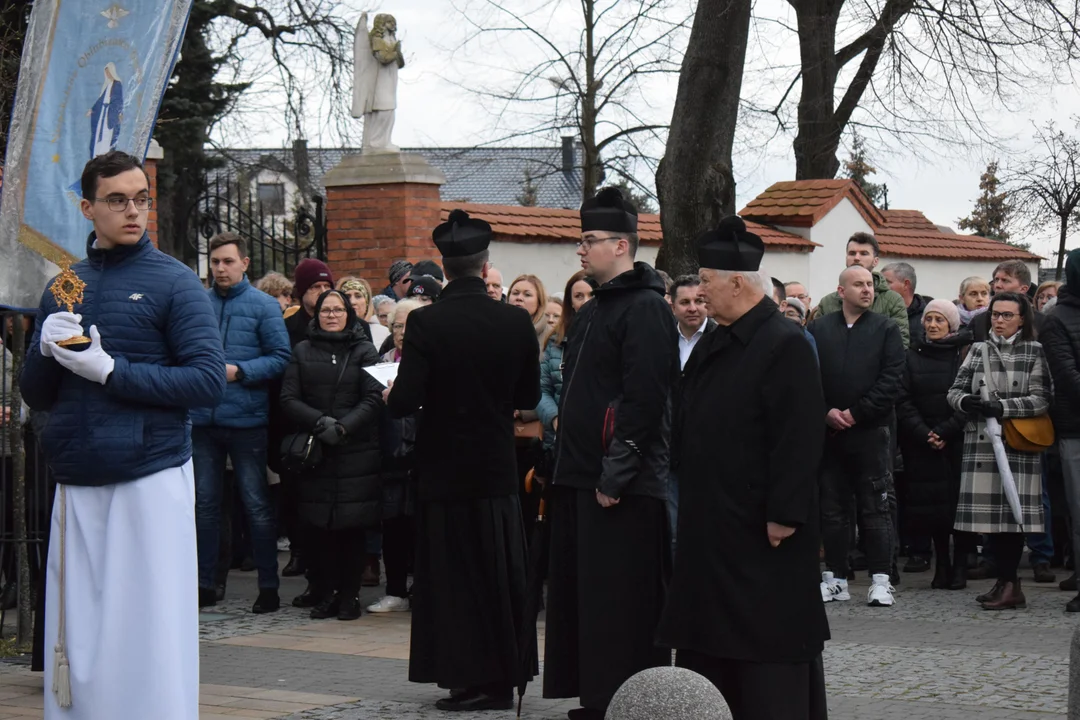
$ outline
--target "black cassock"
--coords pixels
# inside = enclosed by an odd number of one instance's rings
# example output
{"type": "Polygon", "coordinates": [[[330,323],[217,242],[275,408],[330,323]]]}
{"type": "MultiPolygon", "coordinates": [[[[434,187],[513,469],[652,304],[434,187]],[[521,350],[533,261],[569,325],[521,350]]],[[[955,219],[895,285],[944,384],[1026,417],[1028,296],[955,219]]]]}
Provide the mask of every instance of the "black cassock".
{"type": "Polygon", "coordinates": [[[773,300],[766,298],[729,327],[720,327],[700,340],[685,367],[677,407],[675,456],[680,484],[677,552],[667,602],[658,631],[659,642],[677,650],[677,663],[702,673],[722,690],[737,720],[820,720],[826,713],[820,653],[830,633],[819,590],[819,523],[817,474],[822,454],[825,408],[819,372],[813,351],[797,325],[780,315],[773,300]],[[767,522],[798,528],[776,549],[768,543],[767,522]]]}
{"type": "Polygon", "coordinates": [[[452,280],[434,305],[413,311],[408,318],[399,372],[388,401],[389,414],[398,418],[420,411],[415,451],[418,465],[417,548],[414,575],[409,680],[451,688],[475,688],[490,692],[511,688],[517,681],[519,633],[525,604],[526,548],[518,497],[513,409],[533,407],[539,402],[539,348],[530,317],[519,309],[490,300],[481,277],[452,280]]]}

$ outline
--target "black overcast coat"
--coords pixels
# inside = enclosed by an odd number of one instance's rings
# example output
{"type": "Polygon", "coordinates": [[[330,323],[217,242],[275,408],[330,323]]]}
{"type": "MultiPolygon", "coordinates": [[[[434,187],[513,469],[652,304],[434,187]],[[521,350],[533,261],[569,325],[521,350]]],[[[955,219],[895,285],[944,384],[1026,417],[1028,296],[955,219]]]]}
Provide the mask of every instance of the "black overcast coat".
{"type": "Polygon", "coordinates": [[[954,410],[948,403],[947,394],[957,375],[965,348],[973,342],[970,332],[966,329],[939,342],[922,339],[908,350],[901,393],[896,406],[899,445],[904,459],[906,490],[904,497],[906,520],[914,532],[929,534],[948,531],[952,526],[959,494],[964,426],[968,419],[964,413],[954,410]],[[944,450],[934,450],[926,441],[931,430],[947,442],[944,450]]]}
{"type": "Polygon", "coordinates": [[[387,403],[392,417],[408,416],[423,408],[418,424],[415,450],[419,476],[420,500],[493,498],[514,495],[518,492],[513,415],[515,408],[534,408],[540,400],[539,346],[530,316],[520,308],[492,301],[480,276],[451,280],[434,305],[417,309],[409,315],[399,371],[387,403]]]}
{"type": "Polygon", "coordinates": [[[1051,412],[1055,433],[1058,437],[1071,438],[1080,437],[1080,299],[1067,284],[1059,289],[1057,303],[1051,314],[1047,316],[1039,336],[1053,377],[1054,397],[1051,412]]]}
{"type": "Polygon", "coordinates": [[[810,661],[820,653],[830,633],[819,591],[819,553],[818,470],[823,448],[825,407],[817,363],[812,349],[799,327],[781,315],[772,299],[766,298],[729,327],[720,327],[700,339],[684,369],[678,405],[680,431],[678,547],[667,603],[658,631],[661,644],[725,659],[777,663],[810,661]],[[798,528],[775,549],[768,543],[767,522],[798,528]]]}
{"type": "Polygon", "coordinates": [[[590,490],[597,489],[614,499],[628,493],[667,500],[671,418],[670,393],[679,373],[677,329],[668,303],[664,299],[664,282],[650,266],[639,262],[633,268],[599,287],[575,318],[565,351],[554,484],[590,490]]]}
{"type": "Polygon", "coordinates": [[[382,497],[380,474],[381,465],[379,439],[382,385],[362,368],[379,362],[377,354],[360,326],[364,323],[355,323],[349,331],[329,333],[313,327],[307,340],[297,345],[284,377],[281,394],[281,408],[286,421],[294,431],[310,431],[324,414],[334,418],[347,430],[339,445],[322,447],[323,461],[298,479],[299,516],[305,523],[326,529],[377,528],[381,521],[382,497]]]}

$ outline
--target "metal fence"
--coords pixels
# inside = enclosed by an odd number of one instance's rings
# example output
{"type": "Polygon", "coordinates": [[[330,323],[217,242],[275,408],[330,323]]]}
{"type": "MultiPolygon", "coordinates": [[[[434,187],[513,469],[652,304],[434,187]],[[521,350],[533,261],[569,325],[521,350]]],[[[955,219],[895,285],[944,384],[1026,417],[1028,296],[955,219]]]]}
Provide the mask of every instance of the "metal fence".
{"type": "Polygon", "coordinates": [[[11,612],[17,610],[16,633],[21,644],[29,643],[32,631],[31,620],[41,589],[46,557],[51,506],[51,493],[49,473],[37,441],[37,430],[44,426],[46,414],[32,412],[22,403],[17,385],[19,368],[31,330],[32,317],[9,311],[0,311],[0,322],[2,345],[0,355],[0,628],[10,632],[11,612]]]}

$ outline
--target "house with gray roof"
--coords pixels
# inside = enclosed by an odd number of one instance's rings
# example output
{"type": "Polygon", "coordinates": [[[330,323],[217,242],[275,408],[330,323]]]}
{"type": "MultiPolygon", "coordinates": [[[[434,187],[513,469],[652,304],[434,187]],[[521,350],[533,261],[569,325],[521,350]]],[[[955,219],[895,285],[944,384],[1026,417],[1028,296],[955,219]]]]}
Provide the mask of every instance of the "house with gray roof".
{"type": "MultiPolygon", "coordinates": [[[[564,137],[560,146],[546,147],[401,148],[401,152],[419,154],[446,176],[447,181],[440,189],[442,201],[449,202],[532,206],[547,208],[577,209],[580,205],[583,185],[583,153],[581,145],[572,137],[564,137]]],[[[299,141],[291,148],[267,149],[224,148],[211,153],[224,160],[224,166],[212,172],[209,181],[228,179],[251,185],[265,212],[286,215],[315,194],[326,196],[321,179],[347,155],[360,153],[359,148],[308,148],[305,141],[299,141]]]]}

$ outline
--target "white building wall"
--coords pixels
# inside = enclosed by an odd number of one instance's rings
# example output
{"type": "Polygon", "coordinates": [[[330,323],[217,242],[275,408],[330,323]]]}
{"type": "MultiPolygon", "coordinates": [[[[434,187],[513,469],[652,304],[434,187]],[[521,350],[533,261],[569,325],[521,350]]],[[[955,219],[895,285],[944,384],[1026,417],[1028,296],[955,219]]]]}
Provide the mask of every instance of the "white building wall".
{"type": "MultiPolygon", "coordinates": [[[[959,289],[961,281],[970,276],[979,276],[991,281],[994,269],[999,261],[948,260],[920,258],[906,258],[889,256],[880,258],[878,269],[895,262],[907,262],[915,269],[917,278],[916,293],[930,297],[953,300],[959,296],[959,289]]],[[[1038,264],[1033,262],[1027,263],[1034,282],[1038,275],[1038,264]]]]}
{"type": "MultiPolygon", "coordinates": [[[[808,290],[815,305],[826,295],[836,290],[839,276],[846,266],[845,260],[848,237],[857,232],[873,233],[872,229],[848,198],[844,198],[811,229],[808,238],[819,245],[811,254],[808,277],[808,290]]],[[[801,279],[793,277],[784,281],[801,279]]]]}
{"type": "MultiPolygon", "coordinates": [[[[521,243],[496,241],[491,243],[489,249],[492,265],[502,272],[505,289],[509,290],[509,286],[515,277],[522,274],[533,274],[540,278],[549,294],[562,292],[568,279],[581,268],[575,245],[571,242],[559,243],[521,243]]],[[[658,248],[644,246],[639,248],[636,259],[655,266],[658,248]]]]}
{"type": "Polygon", "coordinates": [[[770,250],[767,246],[765,255],[762,262],[761,269],[765,271],[771,276],[785,283],[795,281],[803,282],[810,272],[811,257],[813,253],[805,252],[770,250]]]}

